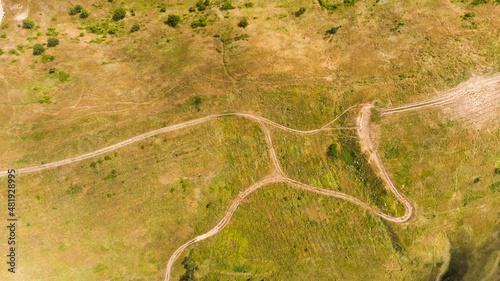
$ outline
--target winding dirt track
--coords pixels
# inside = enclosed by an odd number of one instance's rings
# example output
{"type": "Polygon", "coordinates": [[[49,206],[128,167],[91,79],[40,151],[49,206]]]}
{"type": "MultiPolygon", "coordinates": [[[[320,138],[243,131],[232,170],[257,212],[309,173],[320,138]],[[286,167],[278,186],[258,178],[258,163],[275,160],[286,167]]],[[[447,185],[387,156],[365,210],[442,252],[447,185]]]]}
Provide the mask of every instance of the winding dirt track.
{"type": "MultiPolygon", "coordinates": [[[[409,220],[413,213],[413,205],[399,193],[386,172],[375,145],[371,136],[370,121],[370,110],[373,106],[369,104],[359,104],[350,107],[330,122],[318,129],[306,131],[289,128],[265,118],[245,113],[229,113],[212,115],[151,131],[134,137],[121,142],[89,153],[58,161],[41,165],[18,169],[19,174],[39,171],[64,165],[80,161],[106,153],[141,140],[160,134],[201,124],[225,116],[240,116],[257,122],[264,132],[273,168],[272,172],[262,180],[254,184],[238,195],[220,222],[209,231],[190,240],[181,246],[173,253],[168,262],[164,281],[170,280],[170,276],[173,265],[185,249],[194,244],[218,233],[228,224],[237,208],[249,194],[266,185],[272,183],[283,182],[300,189],[345,200],[355,204],[377,215],[386,220],[398,223],[403,223],[409,220]],[[298,134],[314,134],[323,131],[349,129],[357,129],[363,151],[368,154],[372,163],[377,169],[386,185],[406,208],[405,213],[402,217],[394,217],[374,208],[358,199],[349,195],[340,192],[319,188],[302,183],[285,176],[273,146],[271,136],[266,125],[270,125],[279,129],[298,134]],[[363,106],[361,114],[358,118],[356,127],[338,127],[332,128],[328,127],[348,111],[359,106],[363,106]]],[[[7,176],[7,171],[0,172],[0,177],[7,176]]]]}

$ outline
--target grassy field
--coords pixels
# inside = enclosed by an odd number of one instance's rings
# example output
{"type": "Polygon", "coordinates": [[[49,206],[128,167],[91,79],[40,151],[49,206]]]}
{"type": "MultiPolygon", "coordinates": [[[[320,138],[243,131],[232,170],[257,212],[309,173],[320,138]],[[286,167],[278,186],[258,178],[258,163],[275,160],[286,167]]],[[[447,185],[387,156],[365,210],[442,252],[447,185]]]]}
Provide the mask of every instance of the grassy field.
{"type": "MultiPolygon", "coordinates": [[[[319,128],[352,105],[369,102],[384,107],[425,100],[476,75],[491,74],[500,71],[500,6],[494,1],[473,6],[472,1],[438,0],[404,1],[362,0],[346,4],[342,1],[230,1],[234,9],[222,10],[223,1],[212,1],[205,10],[188,11],[198,1],[57,1],[2,1],[6,13],[0,34],[0,169],[19,168],[60,160],[107,146],[151,130],[220,112],[249,112],[293,128],[307,130],[319,128]],[[38,56],[33,55],[34,44],[45,44],[53,36],[61,41],[38,56]],[[68,12],[78,3],[91,13],[86,19],[68,12]],[[23,13],[36,24],[33,29],[24,29],[16,17],[23,13]],[[175,28],[166,24],[169,14],[179,15],[180,21],[175,28]],[[112,20],[114,9],[125,8],[125,19],[112,20]],[[206,26],[192,27],[193,22],[205,18],[206,26]],[[301,6],[307,9],[301,16],[294,15],[301,6]],[[135,22],[141,27],[137,32],[129,32],[135,22]],[[249,23],[245,28],[237,26],[243,18],[249,23]]],[[[500,177],[493,169],[499,158],[499,127],[487,126],[478,131],[467,128],[463,122],[438,110],[390,115],[377,121],[376,131],[383,162],[397,186],[416,207],[415,219],[404,225],[390,224],[349,203],[297,190],[281,183],[267,186],[246,198],[225,230],[185,252],[173,269],[174,281],[184,274],[182,260],[188,256],[199,266],[194,275],[201,280],[433,280],[439,275],[445,280],[498,280],[500,177]]],[[[212,228],[238,193],[270,173],[271,166],[262,130],[256,124],[242,118],[228,117],[187,129],[150,138],[93,159],[19,177],[19,272],[16,280],[161,280],[169,257],[183,242],[212,228]]],[[[324,188],[342,191],[393,215],[403,214],[402,206],[384,189],[360,152],[352,132],[325,132],[309,137],[270,129],[284,172],[293,179],[324,188]],[[331,144],[337,144],[339,154],[333,156],[328,153],[331,144]]],[[[331,126],[353,126],[356,110],[331,126]]],[[[12,278],[2,265],[0,279],[12,278]]],[[[6,252],[6,245],[0,243],[0,253],[6,252]]],[[[8,212],[0,212],[3,220],[8,212]]]]}

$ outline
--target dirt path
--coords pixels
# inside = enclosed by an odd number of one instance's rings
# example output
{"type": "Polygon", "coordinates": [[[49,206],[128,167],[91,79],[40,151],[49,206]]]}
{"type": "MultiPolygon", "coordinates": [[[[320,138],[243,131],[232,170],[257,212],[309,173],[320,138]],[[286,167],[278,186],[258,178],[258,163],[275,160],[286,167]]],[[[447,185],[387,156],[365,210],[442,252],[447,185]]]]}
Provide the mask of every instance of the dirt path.
{"type": "MultiPolygon", "coordinates": [[[[177,249],[172,255],[168,262],[164,281],[169,281],[173,265],[186,248],[198,242],[206,239],[220,232],[228,224],[238,207],[246,197],[256,190],[270,183],[284,182],[293,187],[312,192],[345,200],[357,205],[388,221],[399,223],[407,222],[413,216],[414,208],[410,201],[405,198],[394,185],[387,172],[380,157],[377,146],[372,136],[371,121],[371,110],[373,106],[369,104],[359,104],[349,108],[337,117],[320,128],[313,130],[300,130],[289,128],[260,116],[244,113],[236,113],[216,114],[151,131],[99,150],[71,158],[42,165],[18,169],[18,173],[28,173],[56,167],[72,163],[100,155],[141,140],[160,134],[193,126],[214,120],[224,116],[237,116],[249,119],[257,122],[263,130],[273,168],[269,175],[239,194],[218,224],[209,231],[188,241],[177,249]],[[308,185],[289,178],[284,174],[272,143],[272,139],[268,130],[267,125],[286,131],[299,134],[313,134],[328,130],[356,129],[362,151],[369,157],[369,161],[388,188],[405,207],[405,214],[400,217],[394,217],[374,208],[355,197],[339,192],[320,188],[308,185]],[[328,127],[350,110],[359,106],[363,106],[359,114],[356,127],[328,127]]],[[[487,79],[472,79],[466,83],[463,83],[443,96],[427,101],[381,110],[380,116],[414,110],[419,110],[430,107],[441,106],[455,106],[462,105],[462,109],[473,113],[474,117],[488,115],[493,107],[493,116],[496,112],[497,103],[500,99],[500,91],[496,90],[499,85],[500,75],[487,79]]],[[[6,176],[8,172],[0,172],[0,177],[6,176]]]]}
{"type": "MultiPolygon", "coordinates": [[[[175,262],[183,252],[187,248],[220,232],[226,227],[238,207],[248,195],[266,185],[272,183],[284,182],[293,187],[323,195],[337,198],[345,200],[355,204],[389,221],[397,223],[403,223],[407,221],[411,218],[413,211],[413,207],[411,203],[402,196],[394,186],[386,172],[370,134],[370,113],[371,105],[364,105],[361,111],[361,115],[358,119],[358,134],[368,148],[367,153],[369,153],[371,159],[377,159],[373,163],[382,174],[382,178],[386,184],[398,199],[406,208],[405,215],[401,217],[394,217],[384,213],[376,209],[356,198],[340,192],[320,188],[301,183],[286,176],[283,171],[273,146],[271,136],[265,124],[269,124],[278,128],[288,131],[304,134],[310,134],[324,130],[346,112],[356,106],[349,108],[332,121],[319,129],[310,131],[300,131],[288,128],[271,121],[264,118],[245,114],[234,114],[258,121],[264,133],[273,167],[271,174],[267,176],[262,180],[254,184],[238,195],[220,222],[213,228],[207,232],[190,240],[178,248],[172,255],[168,261],[164,281],[170,281],[172,268],[175,262]]],[[[341,129],[339,128],[329,128],[332,129],[341,129]]]]}
{"type": "Polygon", "coordinates": [[[496,75],[488,78],[482,77],[474,77],[452,89],[440,97],[422,102],[414,103],[402,106],[389,108],[380,110],[380,116],[434,107],[441,107],[456,117],[466,120],[467,125],[480,126],[498,117],[498,113],[500,110],[500,75],[496,75]]]}
{"type": "MultiPolygon", "coordinates": [[[[141,140],[160,134],[193,126],[214,120],[224,116],[237,116],[246,118],[258,122],[264,133],[273,169],[267,177],[251,186],[243,192],[238,195],[220,222],[211,230],[190,240],[177,249],[170,258],[167,265],[165,280],[170,280],[171,270],[175,262],[185,249],[194,244],[210,237],[221,231],[229,222],[238,207],[246,197],[256,190],[270,183],[283,182],[287,183],[291,186],[297,188],[320,194],[345,200],[355,204],[389,221],[400,223],[408,221],[412,215],[413,207],[397,190],[388,176],[379,157],[374,143],[371,143],[371,139],[369,131],[370,110],[373,106],[365,104],[358,104],[360,105],[351,106],[334,119],[318,129],[308,131],[292,129],[262,117],[245,113],[232,113],[212,115],[151,131],[110,146],[88,153],[71,158],[41,165],[18,169],[17,172],[20,174],[44,170],[80,161],[106,153],[141,140]],[[343,193],[311,186],[297,181],[287,177],[282,170],[280,163],[273,146],[271,136],[268,130],[267,125],[275,127],[279,129],[298,134],[314,134],[322,131],[348,129],[356,129],[362,141],[367,143],[361,147],[369,147],[368,153],[372,159],[374,156],[379,160],[374,162],[381,174],[384,181],[395,195],[406,207],[405,215],[401,217],[394,217],[384,213],[372,207],[358,199],[349,195],[343,193]],[[348,111],[359,106],[363,106],[357,127],[328,127],[348,111]]],[[[0,172],[0,177],[7,176],[7,171],[0,172]]]]}

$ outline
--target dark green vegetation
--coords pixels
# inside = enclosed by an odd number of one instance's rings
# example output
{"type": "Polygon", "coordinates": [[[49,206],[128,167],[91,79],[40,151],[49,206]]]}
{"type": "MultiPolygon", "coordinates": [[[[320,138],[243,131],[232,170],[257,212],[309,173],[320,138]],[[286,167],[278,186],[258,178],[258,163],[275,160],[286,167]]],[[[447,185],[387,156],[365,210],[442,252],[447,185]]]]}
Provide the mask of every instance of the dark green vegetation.
{"type": "Polygon", "coordinates": [[[306,8],[304,7],[300,7],[299,10],[294,13],[295,16],[298,17],[299,17],[306,12],[306,8]]]}
{"type": "Polygon", "coordinates": [[[35,24],[33,20],[28,19],[24,19],[23,21],[22,19],[22,28],[27,29],[33,29],[35,26],[35,24]]]}
{"type": "Polygon", "coordinates": [[[241,20],[238,22],[238,27],[245,28],[249,25],[249,24],[246,18],[241,20]]]}
{"type": "Polygon", "coordinates": [[[69,13],[70,15],[74,15],[78,14],[82,12],[83,8],[82,6],[78,4],[71,8],[70,9],[69,13]]]}
{"type": "Polygon", "coordinates": [[[198,267],[195,262],[191,257],[191,255],[187,255],[182,262],[183,267],[184,265],[185,273],[181,276],[180,280],[183,281],[193,281],[197,280],[194,276],[196,270],[198,270],[198,267]]]}
{"type": "Polygon", "coordinates": [[[337,32],[341,27],[342,26],[338,26],[336,27],[332,27],[332,28],[327,30],[326,32],[327,36],[329,33],[329,35],[333,35],[337,33],[337,32]]]}
{"type": "Polygon", "coordinates": [[[140,30],[140,25],[138,23],[134,23],[130,30],[131,33],[135,32],[140,30]]]}
{"type": "Polygon", "coordinates": [[[47,39],[47,47],[54,47],[58,45],[59,45],[59,39],[57,38],[51,37],[47,39]]]}
{"type": "Polygon", "coordinates": [[[126,15],[126,10],[124,8],[120,7],[113,11],[113,15],[112,17],[114,21],[118,21],[124,19],[126,15]]]}
{"type": "Polygon", "coordinates": [[[35,44],[33,47],[33,55],[42,55],[45,51],[45,49],[43,45],[39,44],[35,44]]]}
{"type": "Polygon", "coordinates": [[[181,20],[179,15],[169,14],[168,17],[167,21],[165,21],[165,25],[166,24],[172,27],[176,27],[180,22],[180,20],[181,20]]]}
{"type": "Polygon", "coordinates": [[[220,9],[223,10],[228,10],[235,9],[235,8],[230,1],[227,1],[223,2],[220,9]]]}

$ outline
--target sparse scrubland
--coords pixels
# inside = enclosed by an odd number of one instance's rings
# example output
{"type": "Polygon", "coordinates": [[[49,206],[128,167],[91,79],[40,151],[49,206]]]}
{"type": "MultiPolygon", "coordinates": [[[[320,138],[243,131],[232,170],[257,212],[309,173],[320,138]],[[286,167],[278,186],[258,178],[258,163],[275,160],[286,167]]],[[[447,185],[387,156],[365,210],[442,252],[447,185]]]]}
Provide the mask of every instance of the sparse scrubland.
{"type": "MultiPolygon", "coordinates": [[[[436,280],[498,280],[500,192],[499,110],[478,126],[439,108],[379,116],[376,110],[432,98],[476,76],[490,76],[500,71],[500,6],[497,1],[408,1],[361,0],[357,1],[130,1],[2,1],[6,15],[1,24],[0,55],[0,169],[21,168],[47,163],[87,153],[158,128],[221,112],[251,112],[292,128],[307,130],[320,128],[349,107],[359,103],[374,103],[373,128],[384,165],[397,187],[416,207],[412,220],[404,224],[390,223],[348,202],[295,189],[283,183],[270,184],[251,194],[239,207],[227,227],[217,235],[188,248],[174,265],[171,280],[194,277],[200,280],[436,280]]],[[[221,218],[237,195],[269,173],[272,167],[262,129],[255,122],[232,116],[143,140],[104,155],[52,169],[18,176],[19,234],[19,279],[33,280],[163,280],[167,259],[184,242],[211,229],[221,218]]],[[[289,177],[317,187],[344,192],[392,215],[401,215],[405,210],[380,181],[360,147],[353,131],[331,131],[301,136],[271,128],[271,134],[280,163],[289,177]]],[[[331,126],[356,126],[357,110],[351,111],[331,126]]],[[[3,264],[0,279],[11,278],[3,264]]],[[[0,232],[0,239],[6,242],[6,232],[0,232]]]]}

